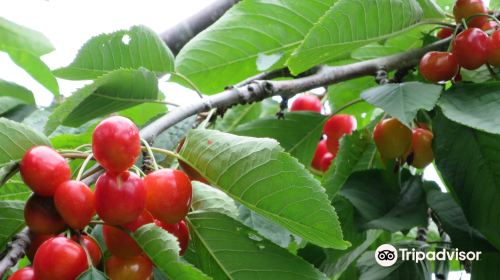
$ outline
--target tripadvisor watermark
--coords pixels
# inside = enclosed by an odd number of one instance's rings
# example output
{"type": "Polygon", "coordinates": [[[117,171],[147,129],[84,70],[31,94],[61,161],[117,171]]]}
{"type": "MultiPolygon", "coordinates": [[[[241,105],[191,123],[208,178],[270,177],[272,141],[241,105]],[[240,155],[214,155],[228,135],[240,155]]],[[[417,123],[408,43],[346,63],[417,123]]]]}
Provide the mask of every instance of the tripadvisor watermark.
{"type": "Polygon", "coordinates": [[[406,248],[401,248],[397,249],[392,245],[388,244],[384,244],[379,246],[375,252],[375,259],[378,264],[382,266],[387,267],[394,265],[398,259],[402,261],[413,261],[417,263],[424,261],[433,261],[437,260],[442,261],[446,260],[469,261],[478,261],[482,252],[478,251],[461,251],[457,249],[443,249],[432,251],[424,251],[406,248]]]}

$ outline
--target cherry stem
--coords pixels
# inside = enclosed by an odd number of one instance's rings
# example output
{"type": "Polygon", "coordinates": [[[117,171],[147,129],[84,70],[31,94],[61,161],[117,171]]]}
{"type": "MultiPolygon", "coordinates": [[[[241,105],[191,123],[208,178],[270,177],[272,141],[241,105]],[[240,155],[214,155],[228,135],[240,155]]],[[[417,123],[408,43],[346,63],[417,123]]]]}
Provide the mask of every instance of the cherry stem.
{"type": "Polygon", "coordinates": [[[188,78],[182,74],[177,72],[171,72],[173,73],[168,73],[173,77],[177,77],[181,79],[187,83],[188,83],[191,88],[196,92],[200,99],[203,99],[203,96],[201,92],[195,84],[188,78]]]}
{"type": "MultiPolygon", "coordinates": [[[[467,24],[468,23],[474,18],[484,16],[489,18],[493,20],[498,24],[500,25],[500,20],[494,16],[489,14],[480,13],[472,15],[466,19],[467,24]]],[[[466,29],[467,27],[467,25],[463,25],[465,26],[466,29]]],[[[462,20],[464,20],[463,18],[462,20]]]]}
{"type": "Polygon", "coordinates": [[[92,267],[93,265],[93,261],[91,257],[88,249],[85,243],[81,233],[77,231],[75,231],[75,235],[77,236],[78,240],[79,243],[85,252],[87,259],[89,267],[92,267]]]}
{"type": "Polygon", "coordinates": [[[179,158],[179,155],[177,153],[167,150],[155,147],[150,147],[150,149],[154,152],[156,152],[164,154],[171,157],[178,158],[179,158]]]}
{"type": "Polygon", "coordinates": [[[92,147],[92,145],[90,144],[84,144],[82,145],[81,145],[75,148],[76,151],[79,151],[83,149],[84,148],[88,147],[92,147]]]}
{"type": "Polygon", "coordinates": [[[80,168],[78,174],[76,178],[76,181],[80,181],[84,171],[89,162],[93,157],[93,153],[90,153],[85,159],[80,168]]]}
{"type": "Polygon", "coordinates": [[[330,115],[331,116],[332,116],[339,113],[340,112],[356,104],[364,101],[363,99],[359,98],[354,100],[353,100],[345,104],[346,105],[341,106],[333,111],[330,115]]]}
{"type": "Polygon", "coordinates": [[[93,220],[92,222],[91,220],[89,224],[94,225],[104,225],[105,223],[104,221],[100,220],[93,220]]]}
{"type": "Polygon", "coordinates": [[[63,156],[64,158],[77,159],[83,159],[87,158],[88,154],[83,152],[73,151],[71,151],[67,150],[69,151],[60,151],[62,157],[63,156]]]}
{"type": "Polygon", "coordinates": [[[133,164],[132,168],[135,172],[136,170],[137,175],[142,176],[143,176],[143,177],[147,175],[138,167],[134,165],[133,164]]]}

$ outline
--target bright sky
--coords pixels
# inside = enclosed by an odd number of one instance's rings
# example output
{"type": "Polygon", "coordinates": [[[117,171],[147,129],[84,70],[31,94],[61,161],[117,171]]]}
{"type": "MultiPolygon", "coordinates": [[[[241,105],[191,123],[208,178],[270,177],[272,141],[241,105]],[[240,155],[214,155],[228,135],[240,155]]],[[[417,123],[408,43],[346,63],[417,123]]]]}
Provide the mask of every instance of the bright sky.
{"type": "MultiPolygon", "coordinates": [[[[19,24],[40,31],[48,37],[57,50],[41,58],[53,69],[67,65],[72,61],[81,45],[87,41],[91,36],[127,28],[139,24],[147,26],[160,33],[193,14],[198,10],[210,4],[213,0],[144,0],[138,1],[120,0],[2,0],[0,16],[19,24]]],[[[37,104],[44,106],[50,105],[53,95],[12,62],[6,54],[0,52],[0,78],[20,84],[34,92],[37,104]]],[[[167,100],[175,99],[176,103],[185,104],[196,96],[193,92],[174,84],[160,83],[161,89],[167,94],[167,100]]],[[[60,90],[63,95],[68,95],[81,86],[82,82],[59,80],[60,90]]],[[[428,180],[437,180],[444,189],[434,168],[430,167],[425,170],[424,177],[428,180]]],[[[470,279],[469,275],[462,273],[453,273],[449,279],[470,279]]]]}

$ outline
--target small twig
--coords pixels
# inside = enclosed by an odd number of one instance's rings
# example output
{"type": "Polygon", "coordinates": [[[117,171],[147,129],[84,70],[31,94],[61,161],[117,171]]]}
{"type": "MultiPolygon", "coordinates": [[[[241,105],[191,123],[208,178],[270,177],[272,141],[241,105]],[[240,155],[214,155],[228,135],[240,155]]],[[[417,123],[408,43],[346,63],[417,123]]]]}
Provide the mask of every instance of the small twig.
{"type": "Polygon", "coordinates": [[[15,236],[12,241],[8,244],[3,257],[0,261],[0,278],[2,278],[9,269],[11,267],[15,265],[18,261],[20,259],[25,255],[25,252],[29,246],[31,242],[29,236],[29,229],[26,227],[15,236]]]}

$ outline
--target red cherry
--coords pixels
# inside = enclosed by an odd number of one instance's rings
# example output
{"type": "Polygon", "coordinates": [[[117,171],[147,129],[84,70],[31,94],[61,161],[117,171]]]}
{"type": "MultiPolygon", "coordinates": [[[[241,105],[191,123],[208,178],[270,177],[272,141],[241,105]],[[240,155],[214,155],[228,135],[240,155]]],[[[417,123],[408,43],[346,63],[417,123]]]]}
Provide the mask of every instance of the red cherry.
{"type": "MultiPolygon", "coordinates": [[[[107,248],[112,254],[121,258],[130,258],[141,254],[142,250],[135,241],[128,233],[123,230],[116,227],[111,226],[107,225],[103,225],[103,237],[107,248]]],[[[153,217],[148,211],[144,211],[136,220],[131,223],[123,225],[123,227],[132,232],[134,232],[140,227],[146,224],[153,223],[154,221],[153,217]]]]}
{"type": "Polygon", "coordinates": [[[57,211],[52,198],[50,197],[44,197],[34,194],[30,196],[25,206],[24,214],[25,221],[31,232],[39,235],[43,235],[59,233],[66,228],[66,226],[62,218],[57,211]]]}
{"type": "Polygon", "coordinates": [[[167,224],[163,223],[160,221],[156,221],[157,225],[159,225],[159,226],[173,235],[177,237],[179,244],[180,249],[179,253],[182,257],[187,249],[189,242],[190,239],[189,234],[189,229],[187,225],[183,219],[179,223],[175,224],[167,224]]]}
{"type": "Polygon", "coordinates": [[[480,27],[483,31],[487,31],[489,30],[496,29],[498,25],[495,21],[489,21],[487,22],[480,27]]]}
{"type": "Polygon", "coordinates": [[[37,251],[41,244],[47,240],[56,236],[51,234],[47,235],[38,235],[31,232],[30,232],[29,236],[30,236],[31,243],[26,252],[26,255],[31,262],[33,262],[34,257],[37,251]]]}
{"type": "Polygon", "coordinates": [[[336,156],[337,155],[329,152],[323,156],[321,163],[321,170],[324,172],[326,172],[330,166],[333,160],[336,156]]]}
{"type": "Polygon", "coordinates": [[[410,164],[417,168],[424,168],[432,162],[434,158],[432,148],[433,133],[427,129],[421,128],[413,128],[412,143],[411,148],[409,154],[411,154],[411,160],[410,164]]]}
{"type": "Polygon", "coordinates": [[[116,174],[107,172],[101,175],[96,182],[95,191],[95,204],[96,210],[100,218],[110,225],[120,225],[132,222],[137,219],[144,210],[146,203],[146,189],[142,179],[133,173],[126,171],[116,174]]]}
{"type": "Polygon", "coordinates": [[[406,154],[409,149],[411,145],[412,139],[412,131],[407,127],[395,118],[390,118],[381,121],[376,127],[374,131],[373,137],[376,145],[382,157],[387,160],[394,159],[402,156],[406,154]]]}
{"type": "Polygon", "coordinates": [[[436,37],[440,39],[444,39],[449,37],[453,35],[453,29],[449,28],[441,28],[438,32],[436,36],[436,37]]]}
{"type": "Polygon", "coordinates": [[[296,98],[293,102],[290,108],[290,111],[311,111],[321,113],[322,108],[322,104],[320,99],[313,95],[305,94],[296,98]]]}
{"type": "Polygon", "coordinates": [[[466,69],[470,70],[474,70],[478,68],[487,62],[488,49],[489,43],[489,37],[485,32],[478,28],[469,28],[458,34],[453,42],[452,51],[459,65],[466,69]]]}
{"type": "Polygon", "coordinates": [[[338,114],[333,116],[325,123],[323,131],[327,136],[328,139],[335,139],[339,140],[343,136],[346,134],[350,134],[356,129],[357,125],[357,121],[353,116],[344,114],[338,114]]]}
{"type": "Polygon", "coordinates": [[[328,151],[327,147],[326,140],[321,140],[318,144],[312,161],[311,166],[316,169],[319,170],[321,170],[321,162],[323,157],[328,151]]]}
{"type": "Polygon", "coordinates": [[[335,155],[336,155],[339,149],[340,143],[339,144],[339,139],[335,138],[333,138],[329,137],[328,139],[327,137],[327,147],[329,152],[335,155]]]}
{"type": "Polygon", "coordinates": [[[126,118],[119,116],[115,116],[103,120],[94,130],[92,138],[92,148],[95,159],[107,170],[116,173],[128,170],[135,162],[139,155],[141,150],[139,133],[138,129],[133,122],[126,118]]]}
{"type": "Polygon", "coordinates": [[[11,275],[8,279],[9,280],[36,280],[33,268],[29,267],[25,267],[23,268],[18,270],[11,275]]]}
{"type": "Polygon", "coordinates": [[[24,182],[38,195],[47,196],[52,196],[55,192],[57,187],[64,181],[70,180],[71,176],[71,171],[69,166],[65,159],[56,151],[49,147],[45,146],[35,146],[28,150],[23,157],[20,163],[20,173],[24,182]]]}
{"type": "Polygon", "coordinates": [[[87,257],[82,247],[77,243],[72,240],[65,237],[54,237],[44,242],[39,248],[34,259],[33,266],[37,280],[69,280],[74,279],[84,272],[88,267],[87,257]]]}
{"type": "Polygon", "coordinates": [[[163,222],[173,224],[178,222],[184,218],[187,214],[191,203],[192,193],[192,185],[187,175],[182,171],[171,169],[161,169],[147,175],[144,179],[144,183],[147,189],[147,200],[146,207],[148,210],[154,217],[163,222]]]}
{"type": "Polygon", "coordinates": [[[58,188],[54,196],[55,205],[58,211],[68,226],[74,229],[80,230],[85,228],[89,223],[95,214],[94,198],[94,194],[90,188],[87,185],[80,181],[71,180],[62,183],[58,188]]]}
{"type": "MultiPolygon", "coordinates": [[[[453,9],[454,16],[457,23],[461,23],[463,19],[467,19],[473,15],[478,14],[486,14],[488,13],[486,5],[484,4],[482,0],[457,0],[453,9]]],[[[488,17],[484,16],[478,16],[470,20],[467,24],[471,27],[481,27],[484,23],[488,21],[488,17]]]]}
{"type": "MultiPolygon", "coordinates": [[[[93,265],[96,266],[99,264],[102,258],[102,253],[100,248],[97,242],[94,238],[87,235],[81,235],[82,240],[86,247],[92,260],[93,265]]],[[[80,244],[82,244],[78,241],[78,237],[76,235],[72,235],[72,240],[80,244]]]]}
{"type": "Polygon", "coordinates": [[[130,280],[147,280],[151,279],[152,274],[153,270],[153,265],[151,261],[146,257],[140,255],[135,257],[123,259],[115,256],[111,256],[106,262],[106,273],[108,277],[112,280],[121,280],[125,279],[130,280]]]}
{"type": "Polygon", "coordinates": [[[428,81],[433,82],[437,82],[450,80],[457,74],[459,70],[459,66],[457,61],[455,57],[452,53],[446,52],[441,52],[433,51],[425,54],[422,58],[420,62],[420,72],[424,78],[428,81]]]}
{"type": "Polygon", "coordinates": [[[496,67],[500,67],[500,30],[496,30],[491,36],[489,40],[487,59],[488,63],[496,67]]]}

